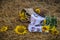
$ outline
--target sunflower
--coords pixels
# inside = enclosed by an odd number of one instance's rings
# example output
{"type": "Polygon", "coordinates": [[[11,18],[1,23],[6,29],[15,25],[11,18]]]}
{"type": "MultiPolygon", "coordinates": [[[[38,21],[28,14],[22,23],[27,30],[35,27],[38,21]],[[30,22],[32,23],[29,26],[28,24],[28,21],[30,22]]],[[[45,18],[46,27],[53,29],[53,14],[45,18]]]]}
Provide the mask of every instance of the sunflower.
{"type": "Polygon", "coordinates": [[[19,13],[20,19],[21,20],[26,20],[27,16],[26,16],[24,11],[19,13]]]}
{"type": "Polygon", "coordinates": [[[58,35],[59,33],[58,29],[57,31],[56,29],[55,32],[54,30],[52,34],[58,35]]]}
{"type": "Polygon", "coordinates": [[[4,26],[0,28],[0,32],[4,32],[7,31],[8,27],[9,26],[4,26]]]}
{"type": "Polygon", "coordinates": [[[27,33],[27,31],[25,26],[15,26],[17,27],[13,30],[18,34],[23,34],[27,33]]]}
{"type": "Polygon", "coordinates": [[[58,35],[59,33],[59,32],[54,26],[51,30],[50,28],[50,33],[54,35],[58,35]]]}
{"type": "Polygon", "coordinates": [[[49,32],[50,25],[49,27],[49,25],[47,26],[43,26],[42,29],[43,32],[49,32]]]}

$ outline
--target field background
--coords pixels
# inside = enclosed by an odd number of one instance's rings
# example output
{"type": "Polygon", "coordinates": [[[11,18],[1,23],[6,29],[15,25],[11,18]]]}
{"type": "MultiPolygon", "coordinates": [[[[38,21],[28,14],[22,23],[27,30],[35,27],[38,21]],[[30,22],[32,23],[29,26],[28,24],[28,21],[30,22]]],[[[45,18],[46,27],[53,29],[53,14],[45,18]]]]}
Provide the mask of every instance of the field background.
{"type": "MultiPolygon", "coordinates": [[[[47,15],[51,15],[55,13],[58,19],[58,27],[57,28],[60,32],[60,0],[0,0],[0,27],[2,27],[4,25],[8,25],[9,26],[9,30],[3,33],[0,33],[0,40],[60,40],[60,34],[57,36],[56,36],[49,34],[33,33],[28,32],[28,33],[24,35],[20,35],[16,34],[13,30],[15,27],[15,26],[19,25],[23,25],[19,20],[19,16],[18,15],[20,10],[24,8],[30,8],[31,7],[32,8],[37,7],[41,7],[45,9],[47,14],[47,15]]],[[[25,26],[28,26],[28,23],[24,23],[25,26]]]]}

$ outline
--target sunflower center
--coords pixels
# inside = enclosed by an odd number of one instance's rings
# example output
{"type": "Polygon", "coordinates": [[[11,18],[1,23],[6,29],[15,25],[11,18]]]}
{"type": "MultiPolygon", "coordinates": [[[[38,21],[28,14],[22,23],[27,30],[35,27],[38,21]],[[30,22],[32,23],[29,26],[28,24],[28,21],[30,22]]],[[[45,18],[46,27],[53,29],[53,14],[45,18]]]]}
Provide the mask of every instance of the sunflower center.
{"type": "Polygon", "coordinates": [[[44,27],[43,29],[46,30],[48,29],[44,27]]]}
{"type": "Polygon", "coordinates": [[[54,31],[55,35],[57,32],[58,31],[54,31]]]}
{"type": "Polygon", "coordinates": [[[18,32],[23,33],[25,29],[24,28],[20,28],[19,27],[18,32]]]}

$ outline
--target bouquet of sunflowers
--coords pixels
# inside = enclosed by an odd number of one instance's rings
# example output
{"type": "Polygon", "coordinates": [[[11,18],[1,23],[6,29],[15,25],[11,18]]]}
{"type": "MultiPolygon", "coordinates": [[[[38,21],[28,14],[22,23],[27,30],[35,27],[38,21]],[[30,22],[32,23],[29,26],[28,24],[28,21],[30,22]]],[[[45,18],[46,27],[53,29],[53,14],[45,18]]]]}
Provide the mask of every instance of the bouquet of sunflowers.
{"type": "Polygon", "coordinates": [[[52,16],[53,17],[46,16],[46,19],[44,20],[44,24],[42,28],[42,31],[47,33],[56,34],[56,35],[60,33],[59,32],[56,28],[57,24],[57,20],[56,17],[52,16]]]}

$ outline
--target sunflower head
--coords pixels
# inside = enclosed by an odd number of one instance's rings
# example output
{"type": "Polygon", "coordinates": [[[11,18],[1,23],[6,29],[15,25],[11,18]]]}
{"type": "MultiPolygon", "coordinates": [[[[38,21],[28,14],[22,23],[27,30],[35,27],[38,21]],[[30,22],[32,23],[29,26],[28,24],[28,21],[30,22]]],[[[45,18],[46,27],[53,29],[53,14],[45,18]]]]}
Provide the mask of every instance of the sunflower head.
{"type": "Polygon", "coordinates": [[[8,27],[9,26],[3,26],[0,28],[0,32],[4,32],[7,31],[8,27]]]}
{"type": "Polygon", "coordinates": [[[49,26],[43,26],[42,31],[44,32],[48,32],[49,30],[49,26]]]}
{"type": "Polygon", "coordinates": [[[50,28],[50,33],[54,35],[58,35],[59,33],[59,32],[54,26],[51,30],[50,28]]]}
{"type": "Polygon", "coordinates": [[[25,26],[15,26],[17,27],[13,30],[18,34],[23,34],[27,33],[27,31],[25,26]]]}
{"type": "Polygon", "coordinates": [[[40,8],[35,8],[34,11],[38,14],[40,14],[41,10],[40,8]]]}
{"type": "Polygon", "coordinates": [[[58,35],[59,33],[58,29],[57,31],[56,29],[54,32],[55,35],[58,35]]]}

